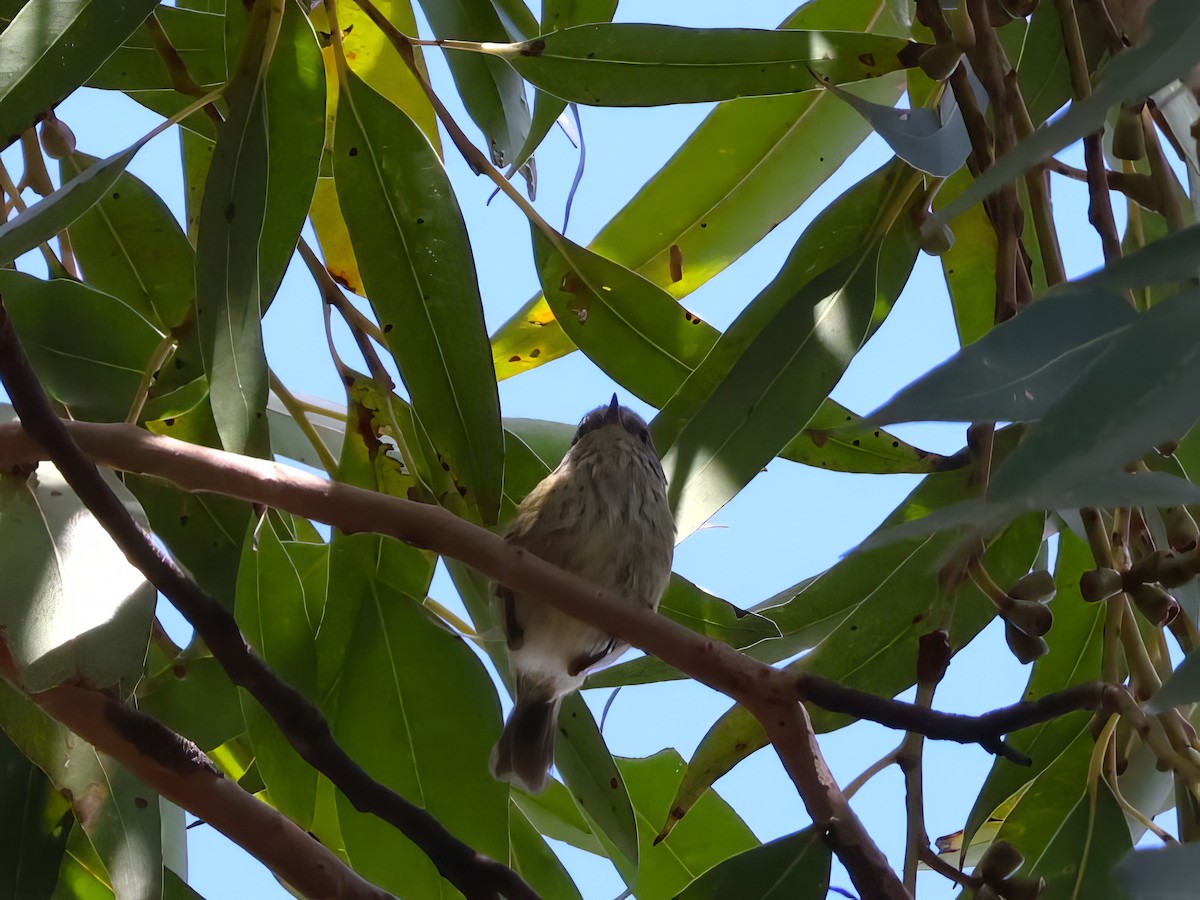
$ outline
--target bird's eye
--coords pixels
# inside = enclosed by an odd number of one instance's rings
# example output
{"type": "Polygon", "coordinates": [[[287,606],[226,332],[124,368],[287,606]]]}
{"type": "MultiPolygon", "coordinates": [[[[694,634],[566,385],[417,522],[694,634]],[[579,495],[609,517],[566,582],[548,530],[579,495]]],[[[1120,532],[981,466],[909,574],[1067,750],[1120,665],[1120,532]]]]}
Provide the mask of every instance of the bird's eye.
{"type": "Polygon", "coordinates": [[[648,428],[643,427],[639,429],[638,435],[644,444],[649,445],[651,442],[651,437],[648,428]]]}

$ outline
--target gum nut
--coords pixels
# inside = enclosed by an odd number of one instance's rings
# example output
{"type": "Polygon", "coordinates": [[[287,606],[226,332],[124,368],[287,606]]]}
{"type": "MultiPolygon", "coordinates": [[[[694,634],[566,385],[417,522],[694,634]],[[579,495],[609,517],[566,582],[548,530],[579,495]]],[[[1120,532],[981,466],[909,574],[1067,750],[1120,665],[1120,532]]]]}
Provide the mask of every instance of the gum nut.
{"type": "Polygon", "coordinates": [[[1144,135],[1140,113],[1122,106],[1119,110],[1113,133],[1112,146],[1113,155],[1118,159],[1132,161],[1141,160],[1145,155],[1145,144],[1144,135]]]}
{"type": "Polygon", "coordinates": [[[1135,587],[1131,593],[1135,605],[1144,616],[1153,624],[1161,626],[1170,623],[1179,612],[1179,603],[1159,584],[1142,584],[1135,587]]]}
{"type": "Polygon", "coordinates": [[[1183,506],[1171,506],[1162,511],[1163,518],[1169,544],[1174,549],[1181,552],[1186,552],[1195,548],[1200,537],[1200,528],[1188,510],[1183,506]]]}
{"type": "Polygon", "coordinates": [[[1104,600],[1122,590],[1122,578],[1120,573],[1113,569],[1107,568],[1099,568],[1083,572],[1080,579],[1080,591],[1084,600],[1090,602],[1096,602],[1104,600]]]}
{"type": "Polygon", "coordinates": [[[1053,575],[1045,570],[1038,570],[1029,573],[1021,578],[1007,593],[1015,599],[1039,602],[1045,602],[1053,598],[1056,592],[1056,585],[1053,575]]]}
{"type": "Polygon", "coordinates": [[[919,245],[924,252],[932,256],[941,256],[948,252],[953,247],[955,239],[952,230],[944,224],[935,224],[933,219],[926,219],[921,225],[918,235],[919,245]]]}
{"type": "Polygon", "coordinates": [[[51,113],[41,124],[39,135],[41,144],[46,155],[55,160],[61,160],[71,155],[76,150],[76,140],[73,132],[67,124],[51,113]]]}
{"type": "Polygon", "coordinates": [[[1049,631],[1053,623],[1053,614],[1049,608],[1041,603],[1034,601],[1014,599],[1012,605],[1000,613],[1006,621],[1026,634],[1032,637],[1041,637],[1049,631]]]}
{"type": "Polygon", "coordinates": [[[1005,638],[1012,653],[1022,664],[1028,664],[1048,653],[1049,649],[1048,645],[1042,637],[1031,637],[1015,627],[1011,623],[1005,622],[1005,638]]]}

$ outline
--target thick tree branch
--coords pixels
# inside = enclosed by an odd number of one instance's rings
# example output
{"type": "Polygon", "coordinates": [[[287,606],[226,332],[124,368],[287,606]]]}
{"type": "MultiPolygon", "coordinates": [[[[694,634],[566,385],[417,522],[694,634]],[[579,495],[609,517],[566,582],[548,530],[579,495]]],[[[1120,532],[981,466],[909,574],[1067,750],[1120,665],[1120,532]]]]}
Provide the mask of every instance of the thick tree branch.
{"type": "MultiPolygon", "coordinates": [[[[1005,734],[1075,711],[1113,704],[1126,714],[1137,707],[1119,685],[1086,684],[975,717],[943,713],[852,689],[820,676],[777,669],[758,662],[713,639],[696,634],[666,618],[626,604],[609,592],[598,589],[443,509],[329,481],[277,463],[227,453],[151,434],[134,426],[70,422],[62,424],[85,452],[114,469],[163,478],[190,492],[216,492],[281,509],[352,532],[379,532],[463,561],[485,575],[527,593],[662,658],[690,676],[735,698],[757,714],[777,703],[799,699],[827,709],[938,739],[977,744],[1017,762],[1025,759],[1001,740],[1005,734]]],[[[10,469],[48,456],[18,423],[0,425],[0,468],[10,469]]],[[[832,781],[813,758],[809,770],[819,776],[804,798],[819,810],[831,804],[821,794],[832,781]]],[[[828,819],[813,817],[823,827],[829,827],[828,819]]]]}
{"type": "Polygon", "coordinates": [[[56,465],[66,480],[128,558],[194,627],[235,684],[245,688],[265,708],[303,759],[331,780],[356,808],[391,823],[429,856],[441,874],[469,898],[533,898],[538,895],[509,868],[476,852],[449,832],[433,815],[371,778],[334,740],[327,719],[303,695],[286,683],[247,645],[232,615],[157,548],[101,477],[94,462],[79,449],[64,423],[55,414],[22,349],[0,297],[0,376],[27,433],[56,465]]]}
{"type": "MultiPolygon", "coordinates": [[[[226,779],[198,747],[152,718],[95,689],[66,684],[27,696],[52,718],[118,762],[162,796],[199,817],[255,857],[305,897],[383,900],[391,895],[361,878],[331,851],[281,813],[251,795],[230,779],[226,779]]],[[[6,641],[0,635],[0,676],[21,690],[19,673],[6,641]]]]}

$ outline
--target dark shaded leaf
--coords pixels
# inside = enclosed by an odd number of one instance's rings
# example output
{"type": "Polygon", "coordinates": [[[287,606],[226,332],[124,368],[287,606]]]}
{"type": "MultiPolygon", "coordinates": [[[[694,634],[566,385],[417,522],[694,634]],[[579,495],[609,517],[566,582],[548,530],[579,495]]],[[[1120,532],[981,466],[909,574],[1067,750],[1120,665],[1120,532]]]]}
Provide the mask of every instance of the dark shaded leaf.
{"type": "Polygon", "coordinates": [[[679,900],[721,900],[734,896],[749,900],[824,900],[828,892],[832,854],[817,828],[810,827],[732,857],[691,883],[679,896],[679,900]]]}
{"type": "MultiPolygon", "coordinates": [[[[190,310],[195,288],[195,253],[186,236],[161,198],[139,179],[123,171],[97,203],[72,222],[69,231],[72,246],[86,281],[95,288],[118,297],[144,317],[166,331],[181,324],[190,310]]],[[[101,163],[96,158],[76,153],[60,162],[63,183],[101,163]]]]}
{"type": "Polygon", "coordinates": [[[1073,291],[1043,298],[1017,316],[975,341],[904,389],[867,418],[881,424],[909,421],[938,421],[1014,422],[1040,419],[1096,359],[1108,343],[1139,318],[1126,298],[1116,293],[1093,291],[1073,291]]]}
{"type": "Polygon", "coordinates": [[[4,61],[0,76],[0,148],[8,146],[89,77],[104,60],[125,41],[157,5],[157,0],[132,0],[115,8],[85,0],[29,0],[0,34],[0,58],[4,61]]]}
{"type": "Polygon", "coordinates": [[[137,312],[118,299],[71,280],[44,281],[12,270],[1,270],[0,290],[24,346],[47,391],[79,418],[104,421],[123,421],[127,415],[163,335],[137,312]]]}

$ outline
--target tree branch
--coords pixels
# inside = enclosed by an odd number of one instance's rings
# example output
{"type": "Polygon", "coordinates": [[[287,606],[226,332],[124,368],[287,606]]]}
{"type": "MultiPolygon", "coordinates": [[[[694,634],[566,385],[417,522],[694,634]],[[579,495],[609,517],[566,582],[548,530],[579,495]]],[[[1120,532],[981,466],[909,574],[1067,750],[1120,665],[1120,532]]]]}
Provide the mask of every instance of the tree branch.
{"type": "MultiPolygon", "coordinates": [[[[331,780],[359,811],[371,813],[393,825],[429,856],[441,874],[469,898],[536,898],[536,893],[509,868],[477,852],[450,833],[433,815],[371,778],[334,740],[327,720],[315,706],[282,679],[248,646],[231,614],[201,588],[152,542],[101,477],[94,462],[79,449],[64,423],[55,414],[24,353],[7,312],[0,297],[0,377],[29,437],[37,443],[130,561],[174,605],[196,630],[235,684],[244,688],[264,707],[303,759],[331,780]]],[[[145,435],[132,425],[127,430],[145,435]]]]}
{"type": "MultiPolygon", "coordinates": [[[[231,454],[148,433],[131,425],[66,422],[61,424],[90,456],[115,469],[163,478],[189,492],[216,492],[281,509],[352,532],[379,532],[460,560],[489,577],[535,597],[659,657],[699,681],[730,696],[767,721],[779,702],[808,701],[820,707],[936,739],[980,744],[984,749],[1021,763],[1029,760],[1001,740],[1006,734],[1077,710],[1112,705],[1128,716],[1138,708],[1122,686],[1090,683],[976,716],[943,713],[859,691],[815,675],[775,669],[651,612],[628,605],[610,592],[601,590],[439,507],[417,503],[329,481],[274,462],[231,454]]],[[[18,423],[0,425],[0,468],[10,469],[48,456],[18,423]]],[[[804,799],[819,826],[828,829],[832,792],[837,790],[822,760],[814,754],[807,763],[816,780],[806,783],[804,799]]],[[[788,737],[792,768],[805,747],[788,737]]]]}
{"type": "MultiPolygon", "coordinates": [[[[67,683],[45,691],[26,695],[48,715],[121,764],[151,788],[180,807],[189,810],[266,865],[273,872],[306,897],[383,900],[391,895],[361,878],[335,854],[278,811],[252,796],[231,779],[225,778],[197,746],[155,720],[100,691],[67,683]]],[[[18,669],[5,639],[0,635],[0,676],[22,691],[18,669]]]]}

